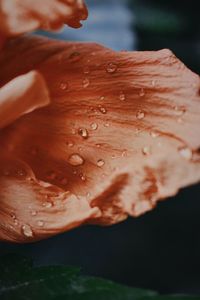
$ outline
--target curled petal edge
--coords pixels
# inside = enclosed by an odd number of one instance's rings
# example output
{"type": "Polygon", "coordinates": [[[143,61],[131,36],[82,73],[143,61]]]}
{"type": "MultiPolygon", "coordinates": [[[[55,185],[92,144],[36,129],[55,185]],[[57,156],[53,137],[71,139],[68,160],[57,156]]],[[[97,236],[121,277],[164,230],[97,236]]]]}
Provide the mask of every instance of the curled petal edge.
{"type": "Polygon", "coordinates": [[[10,124],[19,118],[23,115],[31,112],[37,109],[45,106],[50,103],[49,93],[45,81],[43,77],[39,72],[35,71],[30,71],[29,73],[17,77],[6,84],[0,89],[0,129],[10,124]]]}

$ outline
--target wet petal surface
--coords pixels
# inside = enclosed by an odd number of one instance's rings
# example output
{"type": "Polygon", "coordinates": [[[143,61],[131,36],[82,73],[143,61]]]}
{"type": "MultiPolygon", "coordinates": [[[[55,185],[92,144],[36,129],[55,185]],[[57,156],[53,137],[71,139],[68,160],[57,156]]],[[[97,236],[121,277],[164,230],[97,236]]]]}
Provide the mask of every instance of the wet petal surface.
{"type": "Polygon", "coordinates": [[[101,209],[101,214],[89,219],[89,223],[110,224],[123,220],[128,215],[137,216],[153,208],[158,200],[175,194],[179,188],[199,181],[200,175],[199,155],[200,137],[200,114],[199,77],[186,68],[168,49],[155,52],[115,52],[95,44],[71,43],[50,41],[46,39],[32,38],[21,38],[8,42],[0,58],[0,62],[3,71],[0,80],[2,85],[16,76],[27,72],[33,67],[39,70],[44,77],[49,88],[52,101],[49,106],[22,117],[0,133],[0,145],[3,153],[9,152],[11,156],[19,159],[30,167],[38,180],[52,184],[65,191],[69,191],[78,198],[86,198],[89,206],[101,209]],[[23,53],[23,66],[16,53],[23,53]],[[15,52],[11,51],[14,46],[15,52]]]}

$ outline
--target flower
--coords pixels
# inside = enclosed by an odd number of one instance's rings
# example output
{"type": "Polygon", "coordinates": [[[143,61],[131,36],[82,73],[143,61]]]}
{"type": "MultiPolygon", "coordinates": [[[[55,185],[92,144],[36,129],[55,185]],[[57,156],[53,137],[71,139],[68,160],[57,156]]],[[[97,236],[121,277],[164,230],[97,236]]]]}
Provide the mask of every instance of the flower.
{"type": "MultiPolygon", "coordinates": [[[[26,108],[21,111],[17,120],[14,106],[13,118],[7,118],[7,114],[1,115],[0,148],[0,239],[15,242],[30,242],[42,239],[70,229],[84,223],[108,225],[121,221],[129,215],[137,216],[153,208],[159,200],[175,194],[180,188],[199,181],[200,177],[200,130],[199,126],[200,116],[199,76],[189,70],[168,50],[148,52],[116,52],[96,44],[61,42],[39,37],[23,36],[6,42],[0,54],[0,64],[1,68],[0,83],[4,90],[18,76],[29,76],[35,70],[45,80],[40,82],[46,92],[40,95],[41,88],[34,87],[35,99],[46,99],[43,103],[39,101],[39,108],[29,113],[26,108]]],[[[33,99],[31,90],[27,88],[27,96],[33,99]]],[[[30,100],[31,106],[35,103],[30,100]]]]}

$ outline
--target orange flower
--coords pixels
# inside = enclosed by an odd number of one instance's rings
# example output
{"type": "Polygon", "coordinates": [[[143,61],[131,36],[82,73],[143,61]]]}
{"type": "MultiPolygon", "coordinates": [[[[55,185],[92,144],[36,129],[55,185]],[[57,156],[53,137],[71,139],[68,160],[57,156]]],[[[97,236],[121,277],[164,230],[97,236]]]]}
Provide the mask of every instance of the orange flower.
{"type": "MultiPolygon", "coordinates": [[[[108,225],[121,221],[129,215],[137,216],[153,208],[158,200],[175,194],[179,188],[200,181],[200,156],[198,151],[200,144],[200,98],[199,93],[200,81],[199,77],[186,68],[168,49],[155,52],[116,52],[96,44],[60,42],[38,37],[20,37],[8,41],[0,55],[1,72],[0,77],[1,86],[7,84],[17,76],[28,74],[33,69],[40,73],[46,81],[40,82],[46,92],[40,94],[41,89],[37,84],[33,90],[27,88],[24,99],[30,99],[33,110],[33,91],[39,101],[39,107],[48,104],[48,92],[51,100],[50,105],[38,109],[27,114],[27,106],[16,115],[16,106],[9,106],[7,113],[1,114],[0,149],[0,239],[15,242],[29,242],[39,240],[70,229],[84,223],[108,225]]],[[[6,101],[10,101],[8,90],[7,95],[6,101]]]]}

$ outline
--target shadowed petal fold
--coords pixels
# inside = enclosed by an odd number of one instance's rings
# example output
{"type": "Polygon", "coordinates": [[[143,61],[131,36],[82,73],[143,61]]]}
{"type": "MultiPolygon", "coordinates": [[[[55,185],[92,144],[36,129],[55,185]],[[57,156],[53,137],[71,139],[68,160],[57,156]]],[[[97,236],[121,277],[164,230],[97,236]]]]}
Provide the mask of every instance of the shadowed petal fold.
{"type": "Polygon", "coordinates": [[[46,238],[50,236],[76,227],[85,222],[90,218],[98,217],[100,214],[99,208],[91,208],[85,198],[78,198],[68,191],[64,191],[55,186],[42,182],[38,182],[30,168],[23,162],[5,157],[0,160],[1,167],[0,170],[0,194],[1,198],[0,205],[0,239],[8,241],[24,243],[46,238]]]}
{"type": "MultiPolygon", "coordinates": [[[[49,183],[82,199],[86,199],[90,208],[99,208],[102,213],[90,218],[86,222],[101,224],[112,224],[125,219],[128,215],[137,216],[153,208],[158,200],[175,194],[182,187],[198,182],[200,178],[200,157],[199,153],[200,141],[200,98],[199,93],[200,77],[189,70],[168,50],[149,52],[116,52],[95,44],[57,42],[42,38],[26,37],[9,41],[0,57],[1,68],[0,83],[4,85],[15,77],[30,71],[33,67],[39,70],[46,80],[52,100],[50,105],[22,117],[0,133],[0,145],[2,152],[18,159],[30,167],[39,181],[49,183]],[[20,59],[23,52],[23,65],[20,59]]],[[[44,227],[43,235],[35,235],[33,239],[40,239],[46,236],[44,227]]],[[[33,218],[29,215],[30,223],[33,218]]]]}

